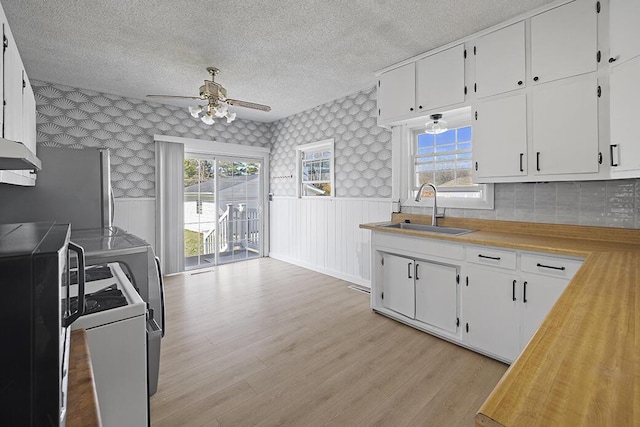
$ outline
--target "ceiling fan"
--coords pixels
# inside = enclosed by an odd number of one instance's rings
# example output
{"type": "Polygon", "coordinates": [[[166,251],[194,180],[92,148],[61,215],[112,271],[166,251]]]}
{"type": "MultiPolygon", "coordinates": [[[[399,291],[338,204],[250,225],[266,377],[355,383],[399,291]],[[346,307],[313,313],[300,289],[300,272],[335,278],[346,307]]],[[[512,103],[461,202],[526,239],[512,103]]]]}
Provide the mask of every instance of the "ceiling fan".
{"type": "Polygon", "coordinates": [[[254,109],[267,112],[271,111],[271,107],[265,105],[233,99],[227,98],[227,90],[219,83],[215,82],[215,76],[221,71],[214,67],[208,67],[207,70],[211,76],[211,80],[205,80],[203,85],[199,89],[200,96],[151,95],[146,96],[152,98],[189,99],[208,102],[204,105],[189,106],[189,110],[192,116],[196,118],[200,117],[204,123],[210,125],[215,123],[214,117],[227,119],[227,123],[231,123],[236,117],[236,113],[227,111],[229,106],[235,106],[254,109]]]}

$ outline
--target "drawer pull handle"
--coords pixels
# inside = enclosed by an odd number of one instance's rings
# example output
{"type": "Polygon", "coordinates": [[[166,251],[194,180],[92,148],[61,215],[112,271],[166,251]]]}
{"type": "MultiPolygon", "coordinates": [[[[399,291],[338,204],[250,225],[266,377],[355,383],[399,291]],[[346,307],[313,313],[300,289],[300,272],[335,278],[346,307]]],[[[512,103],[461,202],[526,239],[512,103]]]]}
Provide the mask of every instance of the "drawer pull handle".
{"type": "Polygon", "coordinates": [[[545,265],[538,263],[537,262],[537,267],[544,268],[552,269],[557,270],[564,271],[565,269],[565,267],[563,266],[559,267],[553,266],[545,265]]]}
{"type": "Polygon", "coordinates": [[[478,257],[481,258],[489,259],[498,261],[501,260],[501,257],[497,257],[487,256],[482,254],[478,254],[478,257]]]}
{"type": "Polygon", "coordinates": [[[410,279],[412,278],[411,273],[412,267],[412,263],[410,263],[412,262],[408,263],[408,278],[410,279]]]}
{"type": "Polygon", "coordinates": [[[515,289],[516,285],[516,280],[513,280],[512,287],[512,300],[515,301],[516,301],[515,289]]]}
{"type": "Polygon", "coordinates": [[[527,287],[527,281],[524,281],[523,286],[523,302],[526,303],[527,303],[526,293],[527,287]]]}

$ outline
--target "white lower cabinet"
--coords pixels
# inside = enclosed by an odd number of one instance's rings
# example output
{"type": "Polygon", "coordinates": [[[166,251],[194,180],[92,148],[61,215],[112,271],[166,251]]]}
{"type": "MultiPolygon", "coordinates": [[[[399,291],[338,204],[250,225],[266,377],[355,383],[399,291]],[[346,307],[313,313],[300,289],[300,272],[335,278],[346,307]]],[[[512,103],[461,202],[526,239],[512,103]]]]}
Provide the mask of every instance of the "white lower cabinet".
{"type": "Polygon", "coordinates": [[[458,267],[429,262],[416,261],[415,280],[415,319],[452,333],[456,332],[458,325],[457,309],[458,305],[458,267]]]}
{"type": "Polygon", "coordinates": [[[569,281],[581,266],[581,260],[538,254],[532,254],[494,249],[480,249],[471,246],[467,250],[467,262],[488,265],[493,262],[492,267],[472,266],[468,267],[463,291],[462,308],[463,320],[465,324],[464,340],[465,344],[505,361],[512,362],[527,344],[564,290],[569,281]],[[520,267],[516,270],[516,261],[519,254],[520,267]],[[507,273],[498,269],[511,269],[507,273]]]}
{"type": "Polygon", "coordinates": [[[415,302],[414,275],[415,261],[412,259],[389,254],[383,255],[383,289],[382,300],[384,307],[413,319],[415,314],[415,302]]]}
{"type": "Polygon", "coordinates": [[[519,340],[518,302],[514,298],[517,276],[513,273],[501,272],[474,266],[467,269],[467,277],[463,291],[464,342],[468,345],[503,359],[513,360],[520,351],[519,340]]]}
{"type": "Polygon", "coordinates": [[[383,291],[381,297],[383,306],[388,309],[407,317],[455,334],[458,325],[458,317],[457,313],[458,301],[458,267],[416,259],[384,253],[382,259],[383,291]]]}
{"type": "Polygon", "coordinates": [[[485,246],[457,244],[429,238],[417,238],[374,232],[372,239],[373,273],[371,295],[371,307],[382,314],[505,362],[512,362],[529,342],[571,279],[582,265],[582,260],[552,255],[485,246]]]}
{"type": "Polygon", "coordinates": [[[527,274],[522,277],[521,323],[520,343],[520,347],[524,348],[532,337],[557,300],[568,283],[568,280],[537,275],[527,274]]]}

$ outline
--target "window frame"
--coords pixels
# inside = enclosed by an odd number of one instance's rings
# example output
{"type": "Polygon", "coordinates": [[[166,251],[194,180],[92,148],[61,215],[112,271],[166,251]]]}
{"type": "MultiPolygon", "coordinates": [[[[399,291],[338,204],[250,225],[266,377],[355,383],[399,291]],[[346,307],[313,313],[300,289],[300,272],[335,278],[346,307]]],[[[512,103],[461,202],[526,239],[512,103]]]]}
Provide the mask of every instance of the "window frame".
{"type": "MultiPolygon", "coordinates": [[[[335,198],[335,149],[334,138],[329,138],[331,139],[322,140],[310,143],[299,145],[295,147],[296,151],[296,194],[298,198],[322,199],[335,198]],[[329,175],[330,178],[329,183],[331,187],[330,195],[319,195],[313,196],[304,194],[302,188],[306,181],[303,181],[303,157],[305,153],[324,151],[328,149],[331,153],[329,161],[330,166],[329,175]]],[[[310,183],[313,181],[307,181],[310,183]]]]}
{"type": "MultiPolygon", "coordinates": [[[[401,134],[401,171],[400,202],[401,206],[414,207],[433,207],[433,196],[423,196],[420,202],[416,202],[417,188],[414,187],[415,177],[414,165],[417,146],[417,135],[424,132],[424,118],[420,120],[414,120],[404,125],[401,134]]],[[[480,193],[480,197],[465,197],[463,193],[470,193],[468,186],[438,187],[438,206],[443,208],[476,209],[490,210],[494,209],[494,184],[475,184],[475,193],[480,193]]],[[[471,126],[472,137],[471,142],[473,151],[473,125],[470,106],[462,109],[443,113],[449,129],[471,126]]],[[[472,178],[475,175],[472,170],[472,178]]]]}

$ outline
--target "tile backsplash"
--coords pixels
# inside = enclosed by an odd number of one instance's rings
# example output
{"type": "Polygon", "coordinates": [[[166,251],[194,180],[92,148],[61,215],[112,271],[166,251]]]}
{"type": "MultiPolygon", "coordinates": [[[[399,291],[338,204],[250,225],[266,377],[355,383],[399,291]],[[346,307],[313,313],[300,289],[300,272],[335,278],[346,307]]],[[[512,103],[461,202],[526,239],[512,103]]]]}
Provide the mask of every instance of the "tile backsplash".
{"type": "MultiPolygon", "coordinates": [[[[446,215],[456,217],[490,219],[547,223],[633,228],[640,228],[640,179],[570,182],[500,184],[495,184],[495,210],[447,209],[446,215]]],[[[403,212],[423,214],[431,214],[431,208],[403,207],[403,212]]]]}

